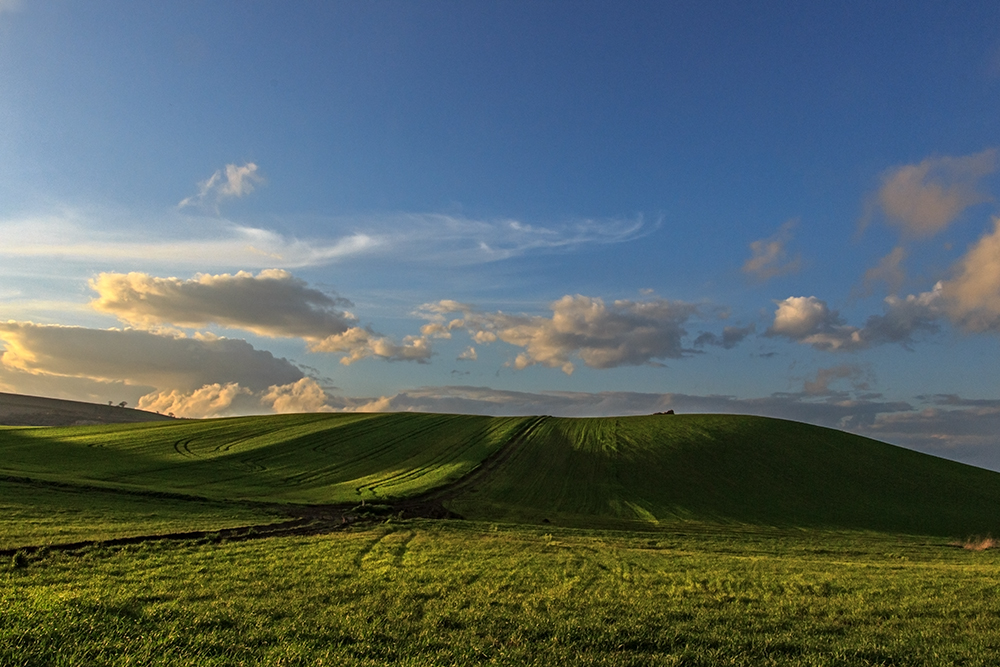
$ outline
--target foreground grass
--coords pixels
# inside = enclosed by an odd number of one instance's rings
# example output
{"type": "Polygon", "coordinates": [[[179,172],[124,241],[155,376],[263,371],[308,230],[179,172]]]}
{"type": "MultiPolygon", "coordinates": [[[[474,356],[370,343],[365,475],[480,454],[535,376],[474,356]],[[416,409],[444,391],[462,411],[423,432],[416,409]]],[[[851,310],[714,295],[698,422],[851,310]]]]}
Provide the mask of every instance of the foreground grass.
{"type": "Polygon", "coordinates": [[[690,526],[685,532],[623,533],[533,529],[470,523],[411,521],[311,538],[281,538],[229,544],[156,544],[75,555],[51,554],[20,568],[0,566],[0,665],[382,665],[504,664],[509,665],[993,665],[1000,659],[1000,595],[997,552],[963,552],[942,540],[872,534],[690,526]]]}
{"type": "Polygon", "coordinates": [[[23,483],[4,480],[0,482],[0,549],[91,541],[99,541],[141,535],[160,535],[169,533],[208,530],[271,523],[288,518],[275,512],[232,504],[128,494],[98,489],[23,483]]]}

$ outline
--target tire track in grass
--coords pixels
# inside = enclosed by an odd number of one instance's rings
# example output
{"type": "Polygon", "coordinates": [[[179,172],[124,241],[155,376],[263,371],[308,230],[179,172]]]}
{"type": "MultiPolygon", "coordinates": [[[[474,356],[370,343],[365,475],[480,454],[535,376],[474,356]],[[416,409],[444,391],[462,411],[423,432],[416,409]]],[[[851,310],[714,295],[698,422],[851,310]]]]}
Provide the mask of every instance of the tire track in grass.
{"type": "Polygon", "coordinates": [[[453,443],[450,447],[443,449],[431,459],[424,462],[421,466],[389,476],[371,484],[367,487],[374,495],[377,488],[400,486],[409,481],[423,476],[449,462],[457,460],[464,454],[478,446],[480,442],[492,439],[495,433],[505,428],[518,418],[505,419],[499,424],[493,422],[460,440],[453,443]]]}

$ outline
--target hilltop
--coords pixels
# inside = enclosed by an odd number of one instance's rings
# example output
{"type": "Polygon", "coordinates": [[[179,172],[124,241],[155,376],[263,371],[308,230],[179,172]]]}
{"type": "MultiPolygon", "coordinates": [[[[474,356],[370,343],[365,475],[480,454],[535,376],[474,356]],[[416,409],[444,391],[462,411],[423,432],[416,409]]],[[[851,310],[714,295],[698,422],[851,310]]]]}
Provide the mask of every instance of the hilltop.
{"type": "Polygon", "coordinates": [[[106,405],[84,402],[7,393],[0,392],[0,425],[31,426],[65,426],[112,423],[134,423],[171,420],[169,416],[116,405],[106,405]]]}

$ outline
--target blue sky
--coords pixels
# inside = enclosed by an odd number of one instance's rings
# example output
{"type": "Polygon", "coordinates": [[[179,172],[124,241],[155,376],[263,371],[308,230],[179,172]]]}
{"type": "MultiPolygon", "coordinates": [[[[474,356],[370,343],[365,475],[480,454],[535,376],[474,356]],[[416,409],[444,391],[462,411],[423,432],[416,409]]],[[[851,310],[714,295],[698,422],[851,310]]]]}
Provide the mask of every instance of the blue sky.
{"type": "Polygon", "coordinates": [[[1000,7],[993,3],[744,3],[184,2],[180,3],[0,1],[0,390],[131,405],[189,416],[308,410],[403,410],[590,415],[676,410],[765,414],[832,426],[1000,470],[1000,247],[997,107],[1000,100],[1000,7]]]}

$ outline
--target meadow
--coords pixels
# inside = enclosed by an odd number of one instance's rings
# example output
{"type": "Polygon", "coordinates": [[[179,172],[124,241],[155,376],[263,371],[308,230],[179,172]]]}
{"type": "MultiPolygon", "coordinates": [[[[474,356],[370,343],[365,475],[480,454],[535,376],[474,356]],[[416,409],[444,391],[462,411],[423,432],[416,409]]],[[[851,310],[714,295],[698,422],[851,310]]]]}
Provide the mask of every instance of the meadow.
{"type": "Polygon", "coordinates": [[[494,418],[447,415],[295,415],[128,425],[0,430],[0,665],[991,665],[1000,660],[1000,552],[962,548],[975,535],[999,534],[1000,475],[834,431],[779,420],[719,415],[656,416],[612,419],[494,418]],[[292,517],[302,522],[293,533],[267,532],[292,517]],[[429,518],[428,509],[444,507],[453,518],[429,518]]]}
{"type": "Polygon", "coordinates": [[[0,665],[374,665],[992,665],[1000,654],[999,554],[963,550],[942,540],[891,535],[705,526],[640,533],[411,520],[350,529],[326,536],[266,539],[234,543],[216,542],[151,543],[114,550],[93,548],[74,554],[48,553],[0,573],[0,665]]]}

